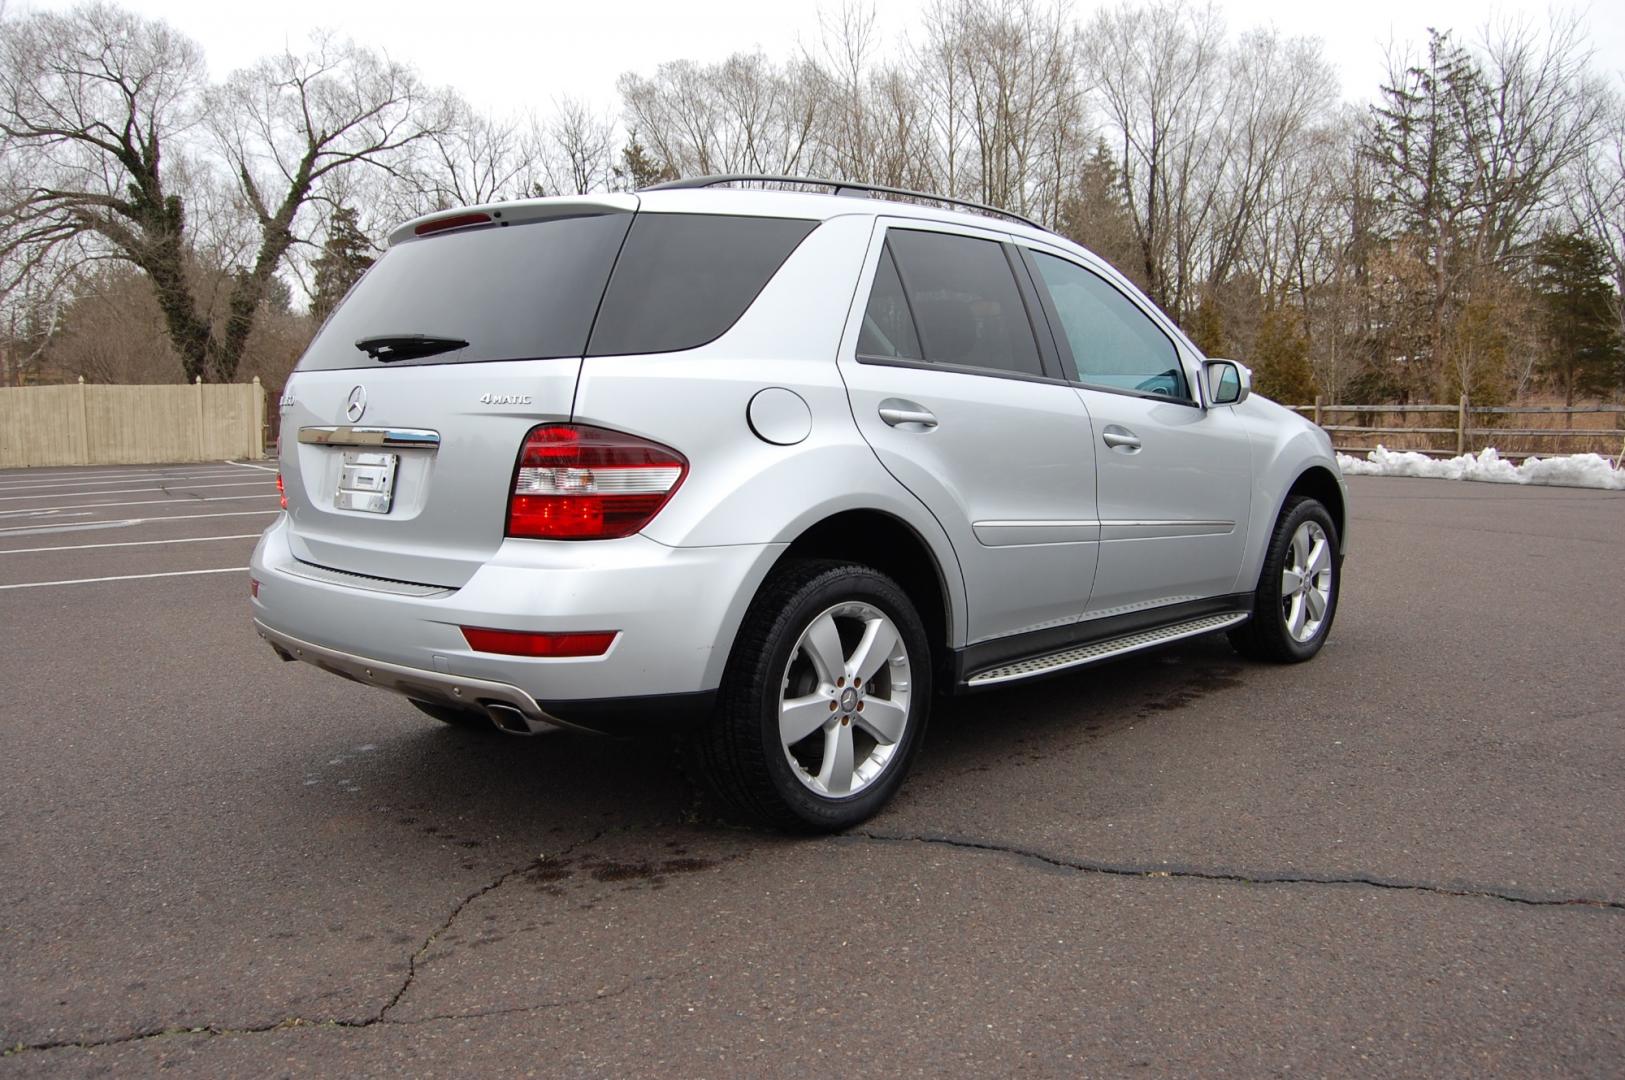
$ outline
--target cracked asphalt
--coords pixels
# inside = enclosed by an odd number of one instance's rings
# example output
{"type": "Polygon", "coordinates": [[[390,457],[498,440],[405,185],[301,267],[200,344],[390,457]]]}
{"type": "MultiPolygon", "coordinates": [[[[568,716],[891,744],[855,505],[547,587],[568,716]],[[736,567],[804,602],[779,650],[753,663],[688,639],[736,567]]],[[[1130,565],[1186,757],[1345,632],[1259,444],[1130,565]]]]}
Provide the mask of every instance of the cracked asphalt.
{"type": "Polygon", "coordinates": [[[0,1074],[721,1076],[846,1071],[874,1074],[1625,1076],[1625,701],[1621,675],[1625,496],[1591,491],[1356,477],[1345,594],[1330,644],[1314,663],[1288,668],[1242,662],[1219,637],[941,706],[911,781],[893,806],[857,833],[796,840],[731,827],[690,780],[673,746],[554,734],[528,740],[445,729],[389,695],[276,659],[248,627],[244,572],[252,534],[270,520],[267,472],[225,465],[0,473],[0,1074]]]}

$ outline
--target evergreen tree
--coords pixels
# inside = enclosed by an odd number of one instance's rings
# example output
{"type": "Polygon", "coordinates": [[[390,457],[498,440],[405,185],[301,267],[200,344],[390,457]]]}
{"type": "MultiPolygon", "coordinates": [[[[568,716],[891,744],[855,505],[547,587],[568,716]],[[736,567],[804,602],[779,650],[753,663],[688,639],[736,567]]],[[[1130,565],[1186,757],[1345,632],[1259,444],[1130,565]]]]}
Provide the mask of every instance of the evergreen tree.
{"type": "Polygon", "coordinates": [[[628,190],[634,190],[677,179],[679,173],[668,164],[659,160],[638,141],[636,128],[628,132],[628,142],[621,152],[621,164],[614,166],[612,171],[617,182],[628,190]]]}
{"type": "Polygon", "coordinates": [[[1602,396],[1625,386],[1625,349],[1613,311],[1615,296],[1605,252],[1594,239],[1578,232],[1548,232],[1537,242],[1534,260],[1535,288],[1540,304],[1545,342],[1544,371],[1563,394],[1566,404],[1572,406],[1577,397],[1602,396]]]}
{"type": "Polygon", "coordinates": [[[1123,189],[1120,168],[1104,140],[1100,139],[1083,163],[1071,194],[1061,201],[1056,222],[1058,232],[1093,251],[1117,267],[1144,288],[1143,262],[1123,189]]]}
{"type": "Polygon", "coordinates": [[[1200,301],[1186,329],[1191,340],[1207,357],[1224,357],[1228,351],[1220,307],[1212,288],[1203,289],[1200,301]]]}
{"type": "Polygon", "coordinates": [[[1308,356],[1308,342],[1303,332],[1301,322],[1295,311],[1282,304],[1267,312],[1261,321],[1253,352],[1254,389],[1261,395],[1284,404],[1303,404],[1314,400],[1316,389],[1308,356]]]}
{"type": "Polygon", "coordinates": [[[357,212],[352,208],[340,205],[334,209],[321,255],[314,262],[315,295],[310,310],[318,323],[324,322],[358,279],[374,262],[371,243],[359,227],[357,212]]]}
{"type": "Polygon", "coordinates": [[[1442,376],[1451,327],[1467,300],[1465,284],[1482,260],[1494,256],[1478,243],[1486,211],[1482,199],[1480,152],[1485,141],[1492,93],[1476,59],[1446,33],[1430,29],[1426,59],[1381,86],[1379,104],[1372,106],[1360,146],[1395,254],[1413,259],[1426,276],[1410,279],[1408,294],[1426,305],[1387,313],[1388,351],[1425,373],[1422,384],[1442,376]]]}

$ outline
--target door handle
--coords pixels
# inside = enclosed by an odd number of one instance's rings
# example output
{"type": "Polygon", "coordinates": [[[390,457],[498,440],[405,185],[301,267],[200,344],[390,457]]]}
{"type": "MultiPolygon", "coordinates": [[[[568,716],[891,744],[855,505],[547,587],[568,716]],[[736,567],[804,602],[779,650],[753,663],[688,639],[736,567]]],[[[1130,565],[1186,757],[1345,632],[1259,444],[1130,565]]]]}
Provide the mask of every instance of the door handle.
{"type": "Polygon", "coordinates": [[[1106,428],[1102,435],[1103,440],[1109,448],[1121,450],[1131,453],[1139,450],[1143,446],[1140,438],[1126,429],[1114,425],[1106,428]]]}
{"type": "Polygon", "coordinates": [[[891,427],[908,427],[913,430],[929,430],[935,428],[938,422],[934,414],[916,403],[899,399],[888,399],[879,404],[878,412],[881,419],[891,427]]]}

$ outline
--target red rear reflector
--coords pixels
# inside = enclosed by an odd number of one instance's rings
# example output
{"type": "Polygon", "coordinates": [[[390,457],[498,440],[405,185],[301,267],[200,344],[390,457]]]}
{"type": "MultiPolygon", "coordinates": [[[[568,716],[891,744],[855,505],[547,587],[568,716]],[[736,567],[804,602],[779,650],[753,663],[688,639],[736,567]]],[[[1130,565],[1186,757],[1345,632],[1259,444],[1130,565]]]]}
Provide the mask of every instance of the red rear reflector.
{"type": "Polygon", "coordinates": [[[636,436],[585,425],[554,424],[537,426],[528,433],[520,453],[509,503],[506,536],[542,539],[604,539],[630,536],[645,527],[667,502],[686,474],[687,460],[672,449],[636,436]]]}
{"type": "Polygon", "coordinates": [[[617,635],[616,631],[594,632],[538,633],[471,627],[462,627],[462,632],[471,648],[483,652],[532,657],[587,657],[604,655],[617,635]]]}
{"type": "Polygon", "coordinates": [[[276,486],[281,509],[287,510],[287,498],[285,492],[284,483],[282,475],[279,471],[276,475],[276,486]]]}
{"type": "Polygon", "coordinates": [[[257,598],[259,594],[260,582],[256,579],[251,578],[250,581],[252,598],[257,598]]]}
{"type": "Polygon", "coordinates": [[[414,227],[414,234],[420,236],[442,231],[474,225],[489,223],[492,219],[488,213],[474,212],[429,220],[414,227]]]}

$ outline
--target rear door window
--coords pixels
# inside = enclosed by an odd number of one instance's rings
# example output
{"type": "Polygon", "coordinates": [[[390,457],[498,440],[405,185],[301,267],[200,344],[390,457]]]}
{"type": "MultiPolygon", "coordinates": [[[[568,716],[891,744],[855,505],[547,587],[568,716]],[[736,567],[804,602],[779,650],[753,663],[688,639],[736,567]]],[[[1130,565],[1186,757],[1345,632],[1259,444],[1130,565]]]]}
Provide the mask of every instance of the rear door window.
{"type": "Polygon", "coordinates": [[[387,361],[388,366],[581,356],[609,275],[634,215],[618,212],[455,231],[394,244],[363,276],[320,331],[298,366],[305,371],[385,366],[354,344],[359,340],[390,335],[426,335],[467,341],[467,346],[426,356],[387,361]]]}
{"type": "Polygon", "coordinates": [[[818,225],[817,221],[748,216],[643,213],[636,218],[614,270],[586,354],[592,356],[668,352],[695,348],[716,339],[735,323],[800,242],[818,225]]]}
{"type": "Polygon", "coordinates": [[[889,230],[887,244],[908,303],[926,362],[1037,376],[1043,374],[1032,326],[1003,245],[995,241],[940,232],[898,229],[889,230]]]}

